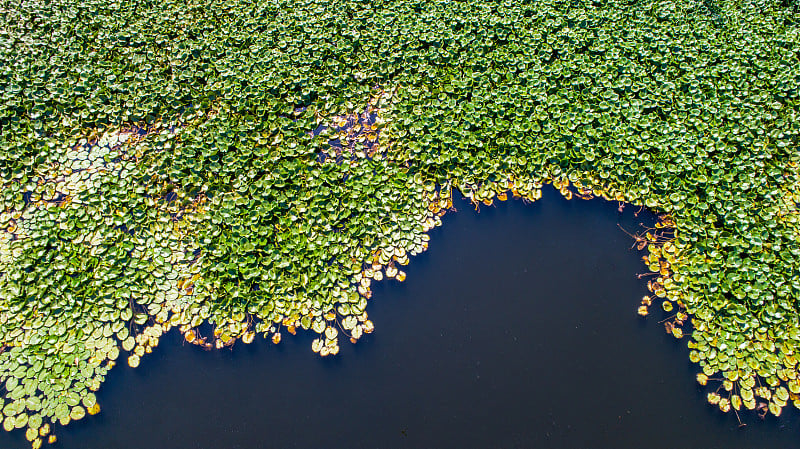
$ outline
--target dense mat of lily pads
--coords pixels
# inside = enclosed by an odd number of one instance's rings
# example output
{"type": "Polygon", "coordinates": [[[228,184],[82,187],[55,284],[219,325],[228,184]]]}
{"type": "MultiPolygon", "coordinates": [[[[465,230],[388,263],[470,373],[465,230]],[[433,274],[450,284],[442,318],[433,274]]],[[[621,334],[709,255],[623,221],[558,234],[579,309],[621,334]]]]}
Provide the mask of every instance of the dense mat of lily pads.
{"type": "Polygon", "coordinates": [[[512,194],[535,201],[543,184],[552,182],[566,196],[598,196],[644,206],[664,215],[661,228],[638,238],[649,250],[651,296],[643,298],[639,313],[646,316],[652,304],[671,312],[667,330],[688,341],[691,360],[699,364],[698,382],[713,384],[708,400],[724,411],[746,408],[777,414],[791,401],[799,405],[800,312],[799,136],[800,130],[800,15],[793,3],[778,0],[704,1],[415,1],[224,1],[0,0],[0,288],[0,410],[4,429],[23,428],[36,448],[51,437],[51,427],[99,411],[94,394],[118,358],[135,367],[167,330],[176,326],[190,343],[220,347],[264,335],[278,344],[283,333],[307,328],[318,334],[312,350],[335,355],[341,341],[373,330],[366,311],[372,281],[404,278],[403,265],[428,246],[427,230],[439,224],[456,188],[482,206],[512,194]]]}

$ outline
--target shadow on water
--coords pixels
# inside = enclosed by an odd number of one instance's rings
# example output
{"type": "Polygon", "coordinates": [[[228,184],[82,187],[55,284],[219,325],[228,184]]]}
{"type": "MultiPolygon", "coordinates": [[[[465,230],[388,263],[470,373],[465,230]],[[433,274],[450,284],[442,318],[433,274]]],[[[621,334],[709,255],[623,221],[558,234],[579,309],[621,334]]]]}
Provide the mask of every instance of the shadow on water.
{"type": "MultiPolygon", "coordinates": [[[[455,202],[460,212],[444,216],[444,226],[433,231],[429,251],[411,260],[406,283],[385,282],[377,284],[368,310],[377,330],[354,345],[344,342],[339,357],[322,359],[310,351],[311,335],[287,336],[278,347],[262,339],[248,346],[239,343],[231,350],[207,352],[192,346],[181,347],[180,337],[172,331],[136,371],[123,365],[113,370],[98,396],[104,412],[59,430],[59,446],[65,449],[186,448],[513,448],[711,448],[800,447],[798,413],[789,410],[780,418],[761,421],[750,412],[743,415],[748,428],[738,431],[735,416],[722,414],[705,403],[705,391],[696,385],[685,342],[666,335],[655,312],[646,320],[635,315],[640,298],[647,293],[645,282],[634,275],[645,270],[631,239],[616,226],[619,221],[629,231],[653,217],[644,213],[635,218],[631,206],[618,215],[616,202],[565,200],[548,188],[542,200],[529,206],[514,200],[474,212],[465,200],[455,202]]],[[[20,432],[0,437],[0,448],[28,448],[20,432]]]]}

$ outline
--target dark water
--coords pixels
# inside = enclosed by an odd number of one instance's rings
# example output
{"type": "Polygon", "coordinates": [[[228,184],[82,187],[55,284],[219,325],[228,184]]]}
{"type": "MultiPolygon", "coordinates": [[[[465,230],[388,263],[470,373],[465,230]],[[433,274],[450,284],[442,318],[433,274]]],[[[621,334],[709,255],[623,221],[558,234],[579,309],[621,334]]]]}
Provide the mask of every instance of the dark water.
{"type": "MultiPolygon", "coordinates": [[[[649,217],[634,218],[630,207],[620,218],[614,204],[601,201],[565,200],[548,188],[542,200],[531,205],[512,201],[475,213],[466,202],[456,202],[460,212],[446,215],[443,227],[433,231],[429,252],[412,259],[406,283],[386,282],[377,284],[369,311],[377,331],[353,345],[343,341],[339,357],[322,359],[310,351],[311,336],[286,337],[278,347],[263,340],[229,350],[207,352],[181,343],[174,332],[134,370],[122,365],[113,370],[98,396],[104,412],[59,430],[59,446],[66,449],[217,448],[450,448],[800,448],[798,413],[787,410],[781,418],[761,421],[750,412],[742,416],[750,425],[739,431],[734,414],[724,415],[704,403],[705,392],[696,385],[685,342],[667,336],[659,324],[660,312],[641,320],[635,311],[647,286],[634,275],[645,269],[617,221],[630,230],[649,217]]],[[[0,448],[28,448],[20,432],[1,434],[0,448]]]]}

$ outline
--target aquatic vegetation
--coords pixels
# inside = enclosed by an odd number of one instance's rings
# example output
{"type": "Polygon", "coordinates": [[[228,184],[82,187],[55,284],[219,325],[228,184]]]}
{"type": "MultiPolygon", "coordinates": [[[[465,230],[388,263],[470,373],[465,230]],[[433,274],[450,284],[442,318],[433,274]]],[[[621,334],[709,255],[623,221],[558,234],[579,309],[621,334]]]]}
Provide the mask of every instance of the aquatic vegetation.
{"type": "Polygon", "coordinates": [[[637,313],[647,316],[655,305],[670,314],[665,330],[688,342],[690,359],[702,369],[698,382],[719,387],[707,399],[723,411],[749,409],[777,415],[790,402],[800,406],[797,360],[800,344],[799,214],[800,44],[798,11],[777,0],[718,1],[584,2],[545,0],[528,4],[482,1],[459,2],[173,1],[131,4],[106,0],[31,2],[0,1],[0,134],[0,380],[6,389],[0,404],[4,429],[24,429],[35,448],[51,437],[51,428],[99,411],[94,394],[120,356],[136,367],[157,345],[162,334],[175,326],[189,343],[212,349],[252,341],[259,335],[279,345],[283,335],[302,329],[317,333],[311,349],[323,355],[336,355],[341,337],[354,341],[375,329],[366,312],[373,281],[405,280],[404,265],[429,246],[427,233],[452,206],[452,189],[461,190],[479,209],[514,196],[535,201],[549,182],[568,198],[593,196],[649,208],[665,216],[659,227],[636,237],[635,244],[648,251],[650,296],[643,298],[637,313]],[[203,323],[214,329],[201,336],[203,323]]]}

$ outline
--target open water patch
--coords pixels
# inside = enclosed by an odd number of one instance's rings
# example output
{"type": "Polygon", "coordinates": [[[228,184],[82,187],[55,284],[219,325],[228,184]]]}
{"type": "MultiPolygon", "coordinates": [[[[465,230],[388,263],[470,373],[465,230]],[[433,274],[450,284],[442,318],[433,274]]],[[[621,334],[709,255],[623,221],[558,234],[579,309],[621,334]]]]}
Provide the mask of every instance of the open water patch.
{"type": "MultiPolygon", "coordinates": [[[[275,345],[259,336],[251,346],[238,342],[230,349],[206,351],[182,342],[182,336],[172,330],[136,370],[121,364],[110,372],[97,397],[104,411],[57,430],[61,449],[169,447],[182,448],[462,448],[466,447],[583,448],[705,448],[800,447],[800,422],[793,408],[762,421],[752,412],[740,413],[748,426],[740,430],[734,414],[724,414],[704,401],[707,391],[693,381],[699,367],[687,361],[686,337],[679,341],[664,332],[659,311],[642,318],[635,313],[641,297],[648,294],[646,280],[635,275],[647,271],[632,241],[618,226],[630,231],[654,224],[655,217],[630,206],[618,213],[617,202],[566,200],[547,186],[542,199],[529,205],[515,199],[476,210],[464,199],[454,201],[458,212],[445,215],[443,226],[431,231],[430,249],[412,260],[405,283],[389,280],[375,284],[368,309],[377,329],[354,344],[344,343],[338,356],[323,358],[307,350],[315,334],[301,332],[275,345]]],[[[0,448],[28,448],[21,432],[0,433],[0,448]]]]}

